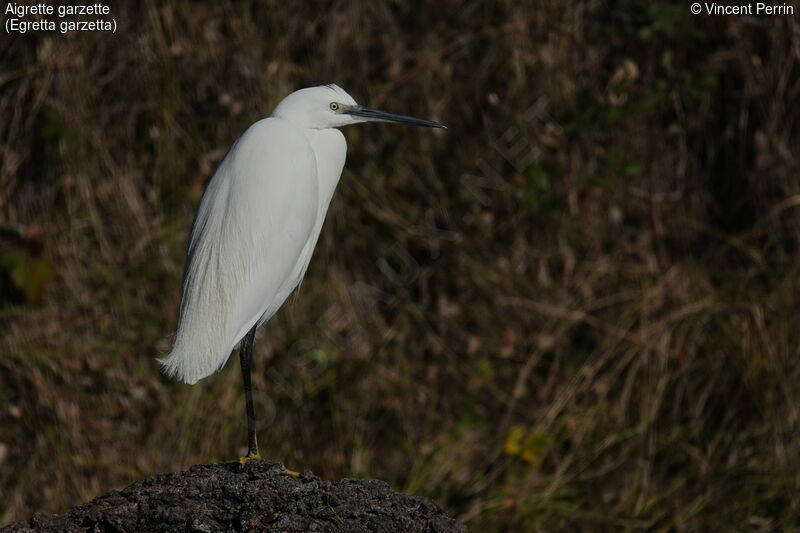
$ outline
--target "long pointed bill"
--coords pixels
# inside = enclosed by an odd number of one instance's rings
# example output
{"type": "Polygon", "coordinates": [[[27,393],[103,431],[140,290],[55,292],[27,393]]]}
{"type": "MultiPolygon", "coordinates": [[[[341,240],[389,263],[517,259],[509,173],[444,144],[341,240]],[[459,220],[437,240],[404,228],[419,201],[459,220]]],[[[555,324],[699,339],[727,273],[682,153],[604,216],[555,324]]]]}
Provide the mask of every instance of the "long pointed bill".
{"type": "Polygon", "coordinates": [[[438,128],[447,128],[442,124],[436,122],[404,115],[396,114],[382,111],[358,105],[341,110],[341,113],[348,114],[366,121],[382,122],[413,125],[420,126],[438,128]]]}

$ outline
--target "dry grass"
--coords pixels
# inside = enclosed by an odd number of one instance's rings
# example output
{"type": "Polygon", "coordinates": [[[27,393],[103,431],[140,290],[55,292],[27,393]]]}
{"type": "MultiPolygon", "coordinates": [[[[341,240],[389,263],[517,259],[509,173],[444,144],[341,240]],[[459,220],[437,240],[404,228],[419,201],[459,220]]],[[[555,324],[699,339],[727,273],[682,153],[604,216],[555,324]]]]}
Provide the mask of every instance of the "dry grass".
{"type": "Polygon", "coordinates": [[[800,527],[800,305],[800,170],[797,159],[800,35],[797,18],[689,18],[685,5],[644,1],[525,5],[518,2],[373,3],[131,2],[114,7],[119,33],[6,37],[0,44],[0,213],[4,236],[0,245],[0,524],[39,511],[55,511],[151,473],[236,457],[245,442],[237,363],[192,388],[165,381],[154,362],[174,330],[186,234],[202,188],[233,138],[297,86],[335,81],[364,103],[443,121],[451,128],[443,133],[369,125],[348,130],[351,154],[307,280],[257,342],[260,442],[267,456],[327,477],[373,476],[438,501],[476,531],[629,530],[784,530],[800,527]],[[497,147],[522,146],[516,162],[497,147]]]}

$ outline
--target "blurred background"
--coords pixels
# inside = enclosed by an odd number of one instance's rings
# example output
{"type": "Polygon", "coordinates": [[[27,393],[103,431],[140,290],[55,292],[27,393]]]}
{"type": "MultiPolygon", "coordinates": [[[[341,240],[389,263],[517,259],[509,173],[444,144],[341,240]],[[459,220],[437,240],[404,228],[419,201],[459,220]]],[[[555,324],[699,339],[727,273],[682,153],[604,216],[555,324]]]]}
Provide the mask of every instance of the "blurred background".
{"type": "Polygon", "coordinates": [[[798,17],[690,16],[688,2],[622,1],[307,2],[150,0],[110,3],[117,33],[4,35],[0,47],[0,524],[41,512],[56,512],[147,476],[206,462],[235,460],[246,448],[239,361],[193,387],[165,380],[154,358],[167,352],[176,323],[184,253],[193,212],[208,179],[232,142],[254,121],[268,115],[283,96],[300,87],[336,82],[363,104],[445,122],[446,132],[370,124],[346,129],[349,158],[306,280],[256,342],[256,398],[262,455],[328,478],[377,477],[404,491],[432,498],[474,531],[715,530],[785,530],[800,526],[800,172],[797,156],[800,40],[798,17]]]}

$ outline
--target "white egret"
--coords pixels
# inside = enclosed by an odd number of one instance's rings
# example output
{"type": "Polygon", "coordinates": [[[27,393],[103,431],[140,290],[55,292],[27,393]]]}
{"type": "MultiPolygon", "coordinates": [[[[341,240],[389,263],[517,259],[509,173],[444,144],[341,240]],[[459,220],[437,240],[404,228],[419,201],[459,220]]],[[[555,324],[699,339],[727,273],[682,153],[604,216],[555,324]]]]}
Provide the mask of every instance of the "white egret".
{"type": "Polygon", "coordinates": [[[171,352],[160,361],[166,374],[191,385],[221,369],[238,344],[245,393],[248,430],[248,455],[242,461],[258,456],[251,384],[251,357],[256,329],[271,318],[301,281],[307,269],[331,199],[340,178],[346,156],[346,139],[337,128],[367,121],[384,122],[442,128],[440,123],[363,107],[336,84],[302,89],[283,98],[270,117],[252,124],[232,146],[207,185],[193,222],[183,276],[179,323],[171,352]]]}

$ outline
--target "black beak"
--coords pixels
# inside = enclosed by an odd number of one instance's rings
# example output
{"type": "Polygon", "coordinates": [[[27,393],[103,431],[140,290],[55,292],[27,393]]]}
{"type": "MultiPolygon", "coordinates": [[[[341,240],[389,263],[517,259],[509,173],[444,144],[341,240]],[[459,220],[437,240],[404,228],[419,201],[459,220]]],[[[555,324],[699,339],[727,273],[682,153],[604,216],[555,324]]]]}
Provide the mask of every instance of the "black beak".
{"type": "Polygon", "coordinates": [[[357,105],[342,110],[341,113],[351,115],[367,121],[394,123],[436,128],[447,128],[442,124],[436,122],[404,115],[396,114],[383,111],[362,106],[357,105]]]}

